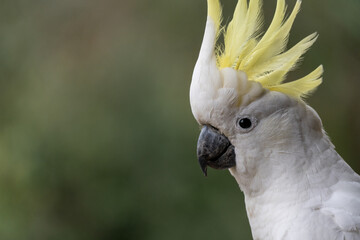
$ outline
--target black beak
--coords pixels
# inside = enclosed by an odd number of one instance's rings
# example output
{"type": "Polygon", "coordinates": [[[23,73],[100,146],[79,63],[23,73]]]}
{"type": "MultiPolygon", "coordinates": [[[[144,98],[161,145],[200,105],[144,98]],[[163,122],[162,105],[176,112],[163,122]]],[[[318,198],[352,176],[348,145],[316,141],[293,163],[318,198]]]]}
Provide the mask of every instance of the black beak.
{"type": "Polygon", "coordinates": [[[202,170],[205,176],[207,176],[207,166],[217,169],[226,169],[232,167],[236,165],[234,147],[227,138],[216,129],[205,124],[202,128],[198,141],[197,146],[197,152],[198,160],[200,164],[202,170]]]}

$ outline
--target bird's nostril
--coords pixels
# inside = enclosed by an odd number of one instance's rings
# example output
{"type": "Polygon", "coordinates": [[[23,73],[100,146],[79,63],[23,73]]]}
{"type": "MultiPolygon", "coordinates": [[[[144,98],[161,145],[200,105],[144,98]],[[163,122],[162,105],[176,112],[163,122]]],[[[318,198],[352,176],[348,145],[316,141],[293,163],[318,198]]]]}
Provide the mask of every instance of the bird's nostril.
{"type": "Polygon", "coordinates": [[[211,125],[208,126],[213,129],[218,132],[219,132],[219,129],[211,125]]]}

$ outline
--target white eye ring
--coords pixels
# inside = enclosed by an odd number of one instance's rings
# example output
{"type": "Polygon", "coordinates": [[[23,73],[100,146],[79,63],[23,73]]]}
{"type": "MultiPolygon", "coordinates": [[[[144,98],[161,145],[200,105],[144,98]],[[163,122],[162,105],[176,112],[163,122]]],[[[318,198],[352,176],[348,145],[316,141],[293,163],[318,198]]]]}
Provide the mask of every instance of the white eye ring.
{"type": "Polygon", "coordinates": [[[241,132],[246,133],[251,131],[257,124],[257,120],[256,118],[251,116],[245,115],[246,116],[241,116],[237,118],[236,122],[236,126],[241,132]]]}

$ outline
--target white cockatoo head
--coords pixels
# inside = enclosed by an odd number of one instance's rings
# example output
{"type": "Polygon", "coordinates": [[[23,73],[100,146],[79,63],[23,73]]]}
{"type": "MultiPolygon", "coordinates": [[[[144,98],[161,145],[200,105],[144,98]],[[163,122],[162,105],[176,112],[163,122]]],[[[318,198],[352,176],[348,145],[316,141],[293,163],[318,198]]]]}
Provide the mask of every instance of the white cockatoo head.
{"type": "MultiPolygon", "coordinates": [[[[219,0],[208,0],[208,14],[204,36],[199,56],[193,74],[190,90],[190,101],[193,115],[202,128],[198,142],[197,152],[200,165],[206,176],[207,166],[219,169],[229,169],[241,186],[245,184],[260,171],[269,171],[270,164],[266,163],[274,152],[296,151],[297,141],[306,141],[300,136],[302,131],[307,131],[315,137],[322,134],[321,122],[314,110],[301,101],[322,82],[321,77],[323,70],[321,66],[306,76],[298,80],[283,83],[288,72],[294,68],[302,56],[315,41],[318,35],[312,34],[305,38],[289,50],[285,50],[290,30],[294,20],[300,8],[301,0],[297,2],[291,14],[285,19],[286,5],[284,0],[278,0],[274,17],[267,31],[260,37],[259,29],[262,24],[261,11],[262,0],[239,0],[235,10],[233,18],[226,28],[221,27],[221,9],[219,0]],[[217,45],[218,36],[224,31],[224,47],[217,45]]],[[[279,166],[276,162],[271,162],[272,168],[279,166]]],[[[277,171],[282,171],[283,167],[278,167],[277,171]]],[[[276,173],[276,169],[272,169],[272,174],[276,173]]]]}

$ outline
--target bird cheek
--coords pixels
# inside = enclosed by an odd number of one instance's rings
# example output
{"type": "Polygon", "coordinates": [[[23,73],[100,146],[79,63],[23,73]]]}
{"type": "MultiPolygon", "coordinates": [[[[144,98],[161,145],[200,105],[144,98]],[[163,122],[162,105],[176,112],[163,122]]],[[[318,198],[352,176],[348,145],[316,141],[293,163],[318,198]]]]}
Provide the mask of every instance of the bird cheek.
{"type": "Polygon", "coordinates": [[[245,156],[244,152],[240,150],[241,149],[235,147],[236,161],[236,171],[241,174],[245,174],[247,172],[246,167],[246,163],[245,156]]]}

